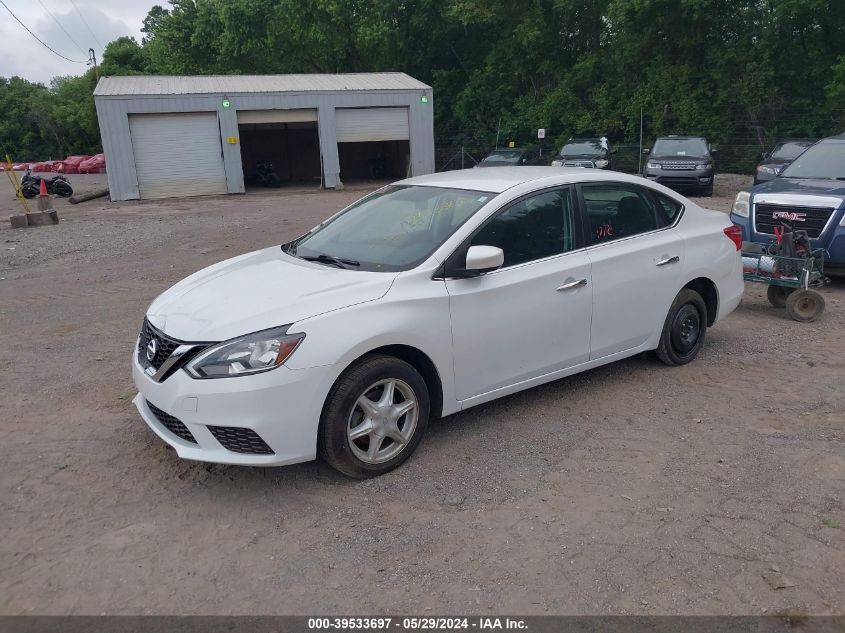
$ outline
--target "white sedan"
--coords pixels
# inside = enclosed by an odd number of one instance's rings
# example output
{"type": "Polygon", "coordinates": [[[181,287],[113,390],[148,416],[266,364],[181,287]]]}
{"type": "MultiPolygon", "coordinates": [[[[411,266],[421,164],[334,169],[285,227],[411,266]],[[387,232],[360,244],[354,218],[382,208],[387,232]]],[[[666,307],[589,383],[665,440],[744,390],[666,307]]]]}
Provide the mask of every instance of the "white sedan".
{"type": "Polygon", "coordinates": [[[725,214],[707,210],[660,185],[620,173],[577,169],[505,167],[442,173],[408,179],[373,192],[292,242],[226,260],[189,276],[156,298],[147,313],[132,361],[138,411],[149,426],[183,458],[239,465],[283,465],[315,459],[318,452],[335,468],[351,477],[371,477],[398,467],[418,446],[429,420],[648,350],[670,366],[693,361],[704,343],[706,329],[732,311],[742,298],[741,235],[725,214]]]}

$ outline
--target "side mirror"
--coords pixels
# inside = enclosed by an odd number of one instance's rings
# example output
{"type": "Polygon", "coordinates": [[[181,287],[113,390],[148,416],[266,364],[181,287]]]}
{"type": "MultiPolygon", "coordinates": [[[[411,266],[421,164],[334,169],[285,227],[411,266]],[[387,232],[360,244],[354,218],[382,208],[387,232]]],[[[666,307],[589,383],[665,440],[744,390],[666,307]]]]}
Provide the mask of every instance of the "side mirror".
{"type": "Polygon", "coordinates": [[[642,152],[645,156],[646,155],[650,154],[650,149],[643,149],[642,152]]]}
{"type": "Polygon", "coordinates": [[[495,270],[501,267],[504,262],[504,253],[502,249],[497,247],[479,245],[470,247],[467,252],[465,269],[468,273],[477,275],[495,270]]]}
{"type": "Polygon", "coordinates": [[[717,147],[711,147],[710,149],[710,153],[715,153],[719,151],[719,148],[717,147]]]}

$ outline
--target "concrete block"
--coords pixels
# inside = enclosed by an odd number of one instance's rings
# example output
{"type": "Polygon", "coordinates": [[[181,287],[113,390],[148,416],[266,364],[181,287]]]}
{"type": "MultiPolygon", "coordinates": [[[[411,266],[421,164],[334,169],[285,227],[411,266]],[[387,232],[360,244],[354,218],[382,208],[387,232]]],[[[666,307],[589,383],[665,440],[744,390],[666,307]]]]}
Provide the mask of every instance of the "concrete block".
{"type": "Polygon", "coordinates": [[[24,228],[34,226],[45,226],[59,224],[59,219],[56,210],[51,210],[46,212],[36,212],[10,216],[10,221],[13,228],[24,228]]]}
{"type": "Polygon", "coordinates": [[[10,221],[13,228],[26,228],[28,225],[26,214],[19,214],[10,216],[10,221]]]}

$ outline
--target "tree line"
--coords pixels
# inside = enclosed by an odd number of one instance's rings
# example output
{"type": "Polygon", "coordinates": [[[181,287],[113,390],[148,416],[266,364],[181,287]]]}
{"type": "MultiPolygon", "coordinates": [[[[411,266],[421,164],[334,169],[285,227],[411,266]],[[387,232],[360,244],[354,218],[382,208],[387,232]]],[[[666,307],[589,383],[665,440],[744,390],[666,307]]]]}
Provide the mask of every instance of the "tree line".
{"type": "MultiPolygon", "coordinates": [[[[438,143],[492,145],[497,137],[528,143],[545,127],[550,145],[560,144],[571,135],[605,135],[618,143],[637,141],[642,113],[647,139],[665,133],[702,134],[716,143],[743,145],[756,155],[779,137],[816,137],[844,131],[845,115],[845,1],[830,0],[171,0],[167,7],[153,6],[144,21],[142,42],[124,37],[107,44],[100,74],[239,74],[404,71],[434,87],[435,133],[438,143]]],[[[16,156],[33,158],[99,150],[99,137],[91,93],[95,84],[93,68],[81,77],[56,78],[48,87],[18,78],[0,79],[0,147],[16,156]]]]}

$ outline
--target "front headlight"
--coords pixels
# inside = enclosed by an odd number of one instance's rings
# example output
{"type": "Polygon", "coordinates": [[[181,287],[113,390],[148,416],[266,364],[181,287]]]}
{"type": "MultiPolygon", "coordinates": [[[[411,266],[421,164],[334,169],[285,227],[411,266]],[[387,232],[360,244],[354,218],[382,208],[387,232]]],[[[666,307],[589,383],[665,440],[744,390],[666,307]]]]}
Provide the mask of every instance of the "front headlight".
{"type": "Polygon", "coordinates": [[[765,165],[761,165],[756,168],[758,172],[772,175],[776,175],[778,173],[777,169],[765,165]]]}
{"type": "Polygon", "coordinates": [[[598,168],[603,168],[605,167],[609,164],[608,160],[602,159],[600,159],[595,161],[595,166],[598,168]]]}
{"type": "Polygon", "coordinates": [[[271,370],[285,362],[293,353],[305,337],[304,333],[286,335],[290,325],[261,331],[217,344],[200,354],[187,365],[186,369],[191,376],[199,379],[232,377],[253,374],[271,370]]]}
{"type": "Polygon", "coordinates": [[[661,168],[661,164],[654,162],[648,161],[647,164],[647,168],[652,169],[659,169],[661,168]]]}
{"type": "Polygon", "coordinates": [[[561,160],[556,160],[558,159],[551,161],[551,166],[558,167],[564,166],[563,165],[563,161],[561,160]]]}
{"type": "Polygon", "coordinates": [[[750,199],[750,193],[745,191],[740,191],[736,197],[732,209],[732,213],[742,217],[749,217],[750,199]]]}
{"type": "Polygon", "coordinates": [[[711,164],[709,163],[701,163],[696,165],[696,169],[699,170],[705,170],[711,168],[711,164]]]}

